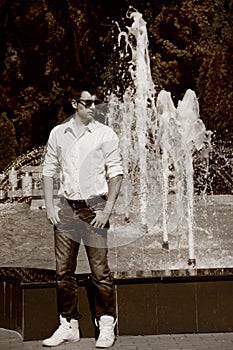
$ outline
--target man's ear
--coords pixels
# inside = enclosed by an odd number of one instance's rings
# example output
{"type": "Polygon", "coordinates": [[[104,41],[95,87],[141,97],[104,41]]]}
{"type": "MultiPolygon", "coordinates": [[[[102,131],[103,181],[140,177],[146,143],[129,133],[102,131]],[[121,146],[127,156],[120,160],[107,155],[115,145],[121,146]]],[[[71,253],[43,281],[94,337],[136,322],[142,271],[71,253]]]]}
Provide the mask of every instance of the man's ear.
{"type": "Polygon", "coordinates": [[[71,102],[72,107],[75,109],[77,109],[78,104],[76,100],[74,99],[72,99],[71,102]]]}

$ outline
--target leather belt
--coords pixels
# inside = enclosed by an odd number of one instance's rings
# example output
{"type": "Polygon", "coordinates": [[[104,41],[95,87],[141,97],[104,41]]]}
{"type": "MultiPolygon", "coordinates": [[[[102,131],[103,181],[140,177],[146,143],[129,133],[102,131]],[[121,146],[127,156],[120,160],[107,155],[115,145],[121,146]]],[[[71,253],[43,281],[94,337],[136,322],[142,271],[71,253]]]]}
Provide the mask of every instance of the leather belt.
{"type": "Polygon", "coordinates": [[[95,197],[85,200],[82,199],[78,200],[73,200],[65,198],[62,199],[63,204],[64,203],[68,203],[72,208],[77,209],[85,208],[89,206],[93,206],[100,202],[102,200],[106,201],[107,199],[107,195],[102,195],[100,196],[95,197]]]}
{"type": "Polygon", "coordinates": [[[75,200],[65,199],[71,207],[75,209],[79,209],[88,207],[88,205],[86,201],[84,200],[75,200]]]}

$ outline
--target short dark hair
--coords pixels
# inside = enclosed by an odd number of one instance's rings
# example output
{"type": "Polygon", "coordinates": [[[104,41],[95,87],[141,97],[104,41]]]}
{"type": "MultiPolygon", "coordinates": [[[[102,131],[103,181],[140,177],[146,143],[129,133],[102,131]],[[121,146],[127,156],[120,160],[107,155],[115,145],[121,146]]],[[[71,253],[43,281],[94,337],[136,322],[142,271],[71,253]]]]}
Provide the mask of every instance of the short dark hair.
{"type": "Polygon", "coordinates": [[[74,84],[68,87],[67,92],[70,100],[74,99],[76,100],[80,100],[82,92],[84,91],[88,91],[91,95],[94,95],[95,93],[93,88],[89,83],[85,82],[83,82],[76,84],[74,86],[74,84]]]}

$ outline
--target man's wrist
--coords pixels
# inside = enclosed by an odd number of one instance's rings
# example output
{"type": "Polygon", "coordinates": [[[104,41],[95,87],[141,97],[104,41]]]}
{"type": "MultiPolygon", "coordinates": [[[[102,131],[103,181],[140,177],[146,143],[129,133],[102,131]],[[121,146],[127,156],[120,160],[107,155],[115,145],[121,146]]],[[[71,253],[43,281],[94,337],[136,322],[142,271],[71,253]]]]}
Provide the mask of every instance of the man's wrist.
{"type": "Polygon", "coordinates": [[[110,216],[112,212],[113,211],[106,208],[104,208],[103,211],[103,213],[109,215],[110,216]]]}
{"type": "Polygon", "coordinates": [[[48,210],[49,209],[54,207],[54,202],[52,201],[47,201],[49,202],[45,201],[45,206],[48,210]]]}

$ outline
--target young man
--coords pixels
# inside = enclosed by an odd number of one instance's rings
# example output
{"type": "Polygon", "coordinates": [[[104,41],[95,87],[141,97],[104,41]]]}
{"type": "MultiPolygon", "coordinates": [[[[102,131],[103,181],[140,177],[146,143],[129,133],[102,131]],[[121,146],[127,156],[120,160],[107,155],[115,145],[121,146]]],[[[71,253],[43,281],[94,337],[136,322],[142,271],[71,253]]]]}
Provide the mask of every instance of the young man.
{"type": "Polygon", "coordinates": [[[109,127],[94,120],[96,98],[87,91],[81,91],[72,102],[75,113],[68,120],[52,129],[48,142],[43,163],[43,180],[47,218],[54,225],[55,241],[56,269],[58,289],[58,308],[61,324],[51,337],[43,341],[43,346],[56,346],[66,341],[74,342],[80,340],[78,320],[79,318],[77,286],[75,273],[80,242],[84,244],[91,270],[91,276],[95,291],[95,309],[96,323],[99,327],[100,333],[96,343],[96,347],[111,347],[115,341],[114,328],[116,321],[115,300],[114,295],[113,282],[107,260],[107,230],[110,216],[120,189],[123,174],[119,149],[119,141],[115,132],[109,127]],[[58,207],[54,206],[53,199],[53,180],[59,172],[60,176],[61,188],[61,202],[58,207]]]}

